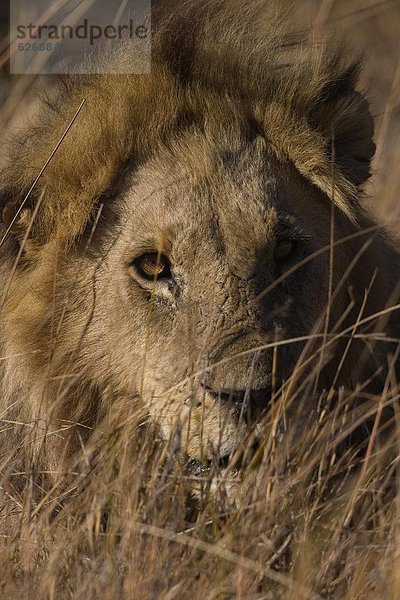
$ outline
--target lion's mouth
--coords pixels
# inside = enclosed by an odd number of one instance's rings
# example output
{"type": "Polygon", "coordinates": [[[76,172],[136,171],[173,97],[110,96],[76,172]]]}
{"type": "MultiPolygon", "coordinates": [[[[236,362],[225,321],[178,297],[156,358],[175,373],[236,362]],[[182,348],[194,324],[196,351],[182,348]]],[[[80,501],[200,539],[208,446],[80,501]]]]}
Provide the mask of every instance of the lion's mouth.
{"type": "Polygon", "coordinates": [[[261,439],[259,425],[268,413],[271,396],[271,387],[246,390],[234,390],[224,389],[216,391],[209,387],[203,386],[206,392],[218,403],[225,406],[234,417],[239,435],[227,437],[227,432],[222,429],[220,437],[225,442],[200,458],[189,453],[186,456],[186,471],[192,478],[205,481],[216,477],[227,476],[231,473],[241,473],[248,468],[259,462],[263,451],[263,445],[261,439]]]}
{"type": "Polygon", "coordinates": [[[187,456],[186,469],[188,474],[197,479],[207,480],[214,476],[222,475],[231,472],[237,472],[245,470],[254,466],[261,461],[263,453],[263,445],[258,437],[250,443],[246,444],[244,448],[236,448],[229,454],[222,456],[216,456],[202,460],[187,456]]]}
{"type": "Polygon", "coordinates": [[[255,423],[266,414],[270,403],[272,390],[270,386],[253,389],[253,388],[241,390],[231,389],[223,389],[216,391],[210,387],[205,385],[201,386],[219,402],[224,404],[230,408],[238,418],[243,419],[249,426],[255,423]]]}

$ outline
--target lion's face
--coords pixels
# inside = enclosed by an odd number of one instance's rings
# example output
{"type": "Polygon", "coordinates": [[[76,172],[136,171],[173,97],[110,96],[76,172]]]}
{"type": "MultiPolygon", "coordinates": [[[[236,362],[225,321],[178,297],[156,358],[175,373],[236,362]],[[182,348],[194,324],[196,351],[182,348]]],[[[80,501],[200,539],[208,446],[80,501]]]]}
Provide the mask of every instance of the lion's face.
{"type": "Polygon", "coordinates": [[[211,458],[214,453],[225,459],[243,442],[251,425],[258,421],[268,408],[273,381],[278,385],[291,374],[304,344],[289,341],[274,351],[274,342],[307,336],[320,315],[327,300],[328,252],[322,252],[298,269],[297,263],[329,244],[329,202],[302,179],[288,163],[282,164],[268,152],[266,142],[258,137],[246,150],[218,156],[206,142],[194,139],[179,143],[144,166],[128,180],[125,191],[113,204],[114,218],[107,214],[103,222],[116,222],[113,228],[103,231],[99,218],[100,251],[91,258],[95,267],[95,313],[88,331],[89,347],[101,348],[95,369],[106,371],[121,394],[140,397],[166,438],[178,428],[183,449],[193,459],[211,458]],[[191,160],[202,162],[191,166],[191,160]]]}
{"type": "MultiPolygon", "coordinates": [[[[80,460],[85,442],[96,442],[108,429],[130,431],[145,410],[167,439],[174,435],[172,448],[180,447],[197,470],[208,460],[222,461],[252,445],[260,431],[268,439],[269,425],[278,426],[281,408],[290,434],[314,419],[314,409],[329,412],[340,388],[380,393],[389,367],[388,354],[397,355],[398,315],[385,309],[397,301],[397,254],[364,211],[363,191],[374,152],[373,121],[365,97],[357,91],[359,67],[343,47],[312,36],[286,34],[268,2],[246,12],[246,26],[234,3],[195,3],[191,18],[175,9],[153,29],[151,74],[144,76],[119,75],[73,76],[57,80],[49,91],[45,81],[42,97],[28,122],[10,132],[0,176],[0,278],[3,282],[0,313],[0,409],[13,409],[12,422],[45,423],[43,460],[46,470],[60,471],[60,463],[80,460]]],[[[129,42],[113,57],[127,66],[136,60],[129,42]]]]}

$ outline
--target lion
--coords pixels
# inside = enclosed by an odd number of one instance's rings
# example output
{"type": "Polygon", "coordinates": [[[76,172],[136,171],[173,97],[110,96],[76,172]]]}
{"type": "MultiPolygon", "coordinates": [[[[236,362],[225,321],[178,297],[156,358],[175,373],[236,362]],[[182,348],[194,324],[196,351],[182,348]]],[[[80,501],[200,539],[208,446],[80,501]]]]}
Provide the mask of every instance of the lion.
{"type": "MultiPolygon", "coordinates": [[[[1,357],[1,415],[16,426],[1,435],[14,446],[25,432],[23,424],[39,427],[35,450],[44,470],[58,472],[77,461],[110,410],[126,423],[136,409],[157,425],[164,441],[175,437],[194,474],[215,462],[224,470],[240,463],[246,443],[253,449],[278,398],[284,398],[287,419],[296,418],[301,429],[324,395],[331,401],[341,389],[374,398],[383,391],[396,356],[399,331],[397,312],[399,265],[397,250],[388,233],[367,212],[363,192],[374,153],[373,122],[367,100],[357,87],[361,65],[341,44],[311,36],[292,34],[268,2],[246,0],[246,12],[239,11],[232,0],[182,3],[154,14],[151,75],[73,75],[59,77],[49,93],[46,80],[37,112],[9,135],[1,178],[1,357]],[[310,381],[300,401],[293,391],[310,381]]],[[[108,60],[129,62],[127,41],[108,60]]]]}

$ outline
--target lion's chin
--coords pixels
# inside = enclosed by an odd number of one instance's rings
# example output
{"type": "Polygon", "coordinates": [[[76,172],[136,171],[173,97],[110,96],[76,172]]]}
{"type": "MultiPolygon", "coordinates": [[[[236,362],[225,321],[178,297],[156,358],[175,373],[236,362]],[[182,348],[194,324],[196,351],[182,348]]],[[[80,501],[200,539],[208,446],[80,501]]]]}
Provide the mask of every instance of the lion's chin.
{"type": "Polygon", "coordinates": [[[240,498],[243,482],[251,477],[261,460],[263,452],[263,446],[257,441],[243,451],[234,450],[229,456],[225,456],[218,459],[201,461],[194,458],[188,457],[186,464],[186,470],[191,492],[196,498],[207,500],[211,498],[217,501],[221,500],[226,504],[236,505],[240,498]]]}
{"type": "Polygon", "coordinates": [[[240,489],[243,479],[243,474],[241,470],[237,469],[221,469],[217,471],[213,469],[203,469],[201,473],[197,468],[195,474],[188,472],[188,480],[190,492],[197,500],[207,502],[211,500],[224,505],[233,506],[237,504],[240,493],[240,489]]]}

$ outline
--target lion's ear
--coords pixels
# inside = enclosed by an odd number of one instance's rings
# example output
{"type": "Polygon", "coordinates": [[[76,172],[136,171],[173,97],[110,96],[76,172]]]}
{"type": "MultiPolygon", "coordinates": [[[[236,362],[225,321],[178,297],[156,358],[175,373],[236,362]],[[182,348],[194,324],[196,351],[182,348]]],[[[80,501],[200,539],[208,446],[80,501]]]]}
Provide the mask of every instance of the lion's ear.
{"type": "Polygon", "coordinates": [[[348,181],[357,187],[363,184],[370,177],[370,164],[375,152],[375,145],[373,140],[374,130],[374,124],[367,100],[356,88],[360,69],[360,61],[356,61],[345,70],[338,73],[335,78],[324,86],[319,99],[311,113],[311,119],[317,130],[323,132],[331,159],[348,181]]]}
{"type": "Polygon", "coordinates": [[[334,139],[333,145],[335,153],[335,160],[345,175],[349,179],[357,186],[361,185],[368,179],[371,174],[370,168],[372,159],[375,152],[375,144],[373,140],[374,130],[374,123],[367,100],[359,93],[355,92],[349,102],[350,106],[347,114],[341,121],[340,119],[333,131],[334,139]]]}

